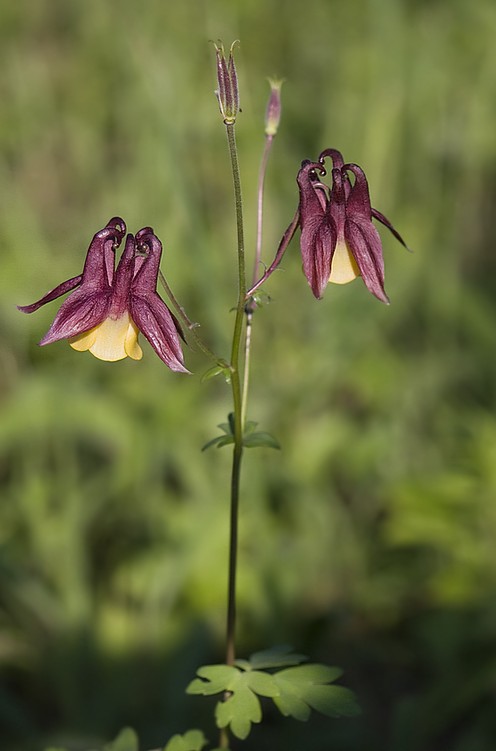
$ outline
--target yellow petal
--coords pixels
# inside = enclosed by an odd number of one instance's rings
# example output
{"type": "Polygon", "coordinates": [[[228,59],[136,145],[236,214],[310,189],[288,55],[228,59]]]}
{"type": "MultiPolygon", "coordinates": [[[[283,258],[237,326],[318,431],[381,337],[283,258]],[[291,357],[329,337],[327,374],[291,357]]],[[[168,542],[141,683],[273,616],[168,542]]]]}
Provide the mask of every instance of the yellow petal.
{"type": "Polygon", "coordinates": [[[84,351],[89,350],[94,343],[96,338],[96,326],[88,331],[81,335],[69,338],[70,346],[74,349],[78,351],[84,351]]]}
{"type": "Polygon", "coordinates": [[[70,346],[79,351],[89,350],[96,358],[106,361],[118,361],[128,356],[136,360],[141,359],[142,351],[138,344],[138,329],[126,310],[123,315],[116,319],[111,317],[106,318],[103,322],[84,334],[69,339],[70,346]]]}
{"type": "Polygon", "coordinates": [[[333,257],[331,265],[331,271],[329,281],[338,284],[345,284],[350,282],[361,275],[355,260],[344,241],[338,241],[333,257]]]}
{"type": "Polygon", "coordinates": [[[132,359],[137,360],[141,360],[143,356],[142,350],[138,343],[138,338],[139,330],[130,318],[129,324],[124,343],[124,348],[128,356],[132,359]]]}

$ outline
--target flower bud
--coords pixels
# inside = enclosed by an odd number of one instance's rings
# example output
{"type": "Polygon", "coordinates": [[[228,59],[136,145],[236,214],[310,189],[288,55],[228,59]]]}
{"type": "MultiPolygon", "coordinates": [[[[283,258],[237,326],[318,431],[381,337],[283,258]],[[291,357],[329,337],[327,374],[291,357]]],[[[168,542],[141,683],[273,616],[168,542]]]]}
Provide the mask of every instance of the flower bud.
{"type": "Polygon", "coordinates": [[[271,91],[266,111],[265,120],[265,134],[268,136],[272,136],[276,135],[280,121],[281,115],[281,89],[283,81],[269,78],[268,80],[270,85],[271,91]]]}
{"type": "Polygon", "coordinates": [[[227,61],[226,58],[223,44],[219,41],[219,45],[215,44],[217,63],[217,79],[218,87],[215,93],[217,97],[221,113],[226,124],[234,124],[239,108],[239,97],[237,75],[234,60],[233,51],[236,41],[231,45],[227,61]]]}

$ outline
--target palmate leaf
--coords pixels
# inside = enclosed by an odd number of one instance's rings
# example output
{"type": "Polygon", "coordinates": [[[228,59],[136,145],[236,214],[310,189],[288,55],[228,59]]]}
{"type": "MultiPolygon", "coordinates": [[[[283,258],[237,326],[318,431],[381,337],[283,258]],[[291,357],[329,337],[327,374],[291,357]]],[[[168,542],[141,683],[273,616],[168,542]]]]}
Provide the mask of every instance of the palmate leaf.
{"type": "Polygon", "coordinates": [[[200,677],[193,680],[187,688],[187,693],[194,694],[212,695],[218,693],[229,694],[228,698],[217,703],[215,713],[217,725],[221,728],[228,727],[235,736],[244,740],[248,735],[253,723],[259,723],[262,718],[262,711],[258,695],[274,697],[280,692],[274,681],[272,675],[258,671],[244,671],[235,666],[217,665],[199,667],[197,673],[200,677]]]}
{"type": "Polygon", "coordinates": [[[219,665],[202,666],[197,672],[198,676],[187,687],[187,693],[208,695],[223,694],[225,698],[217,703],[215,713],[217,725],[221,728],[228,727],[237,738],[244,739],[249,735],[252,725],[262,721],[262,709],[259,697],[267,697],[272,699],[282,714],[303,721],[308,720],[312,709],[330,717],[353,716],[360,712],[353,693],[349,689],[331,684],[343,674],[340,668],[317,664],[299,664],[306,660],[306,656],[292,653],[290,647],[284,646],[256,653],[247,660],[237,660],[235,666],[219,665]],[[288,665],[292,666],[273,672],[264,671],[288,665]]]}
{"type": "Polygon", "coordinates": [[[203,733],[199,730],[194,729],[188,731],[182,735],[177,734],[172,737],[164,748],[164,751],[200,751],[207,745],[207,741],[203,733]]]}

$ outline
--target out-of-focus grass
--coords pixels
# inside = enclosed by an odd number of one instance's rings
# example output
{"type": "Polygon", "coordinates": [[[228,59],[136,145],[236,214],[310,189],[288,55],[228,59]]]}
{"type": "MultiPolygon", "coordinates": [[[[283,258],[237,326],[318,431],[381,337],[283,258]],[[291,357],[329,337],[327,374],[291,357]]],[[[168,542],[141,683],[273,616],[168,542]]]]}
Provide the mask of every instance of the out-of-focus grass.
{"type": "MultiPolygon", "coordinates": [[[[82,748],[110,737],[121,724],[133,723],[148,748],[191,725],[203,708],[181,694],[198,663],[222,657],[229,451],[199,452],[229,408],[229,393],[221,382],[199,383],[207,364],[193,349],[186,354],[193,378],[168,373],[147,347],[142,363],[103,364],[60,343],[40,351],[35,345],[55,314],[56,303],[27,318],[14,310],[80,270],[89,239],[113,214],[122,214],[132,232],[150,223],[165,243],[164,272],[211,347],[227,354],[235,295],[234,223],[225,139],[214,99],[214,63],[209,39],[241,39],[238,60],[243,108],[238,130],[249,248],[254,242],[255,184],[262,143],[267,74],[284,75],[284,114],[267,183],[265,241],[267,262],[297,205],[295,177],[300,161],[334,145],[367,170],[374,205],[390,217],[416,252],[409,256],[383,232],[390,308],[380,306],[360,284],[329,288],[323,301],[315,303],[302,275],[296,241],[267,289],[274,301],[255,315],[251,418],[281,438],[282,453],[256,451],[247,455],[241,524],[239,651],[243,652],[286,640],[315,657],[342,665],[365,710],[362,719],[311,725],[311,748],[486,751],[496,733],[492,707],[496,661],[496,506],[493,205],[495,179],[494,98],[496,9],[492,0],[419,2],[403,0],[268,2],[38,2],[22,1],[0,7],[2,102],[0,168],[2,182],[0,384],[0,724],[3,749],[36,750],[51,739],[82,748]]],[[[271,717],[246,748],[309,748],[308,729],[271,717]]]]}

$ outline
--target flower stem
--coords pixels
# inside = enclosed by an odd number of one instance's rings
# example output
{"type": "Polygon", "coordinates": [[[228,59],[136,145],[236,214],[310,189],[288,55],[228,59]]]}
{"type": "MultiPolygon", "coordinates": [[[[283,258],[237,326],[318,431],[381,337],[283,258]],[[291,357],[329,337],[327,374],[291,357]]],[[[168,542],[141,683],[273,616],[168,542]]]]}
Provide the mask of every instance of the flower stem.
{"type": "Polygon", "coordinates": [[[231,666],[235,659],[236,592],[237,547],[240,476],[243,451],[243,434],[244,430],[241,387],[240,362],[246,288],[244,237],[241,186],[236,144],[234,123],[226,123],[226,129],[233,180],[237,231],[238,285],[238,296],[233,334],[230,365],[231,369],[231,383],[233,400],[234,440],[233,458],[231,478],[231,501],[227,613],[226,634],[226,663],[231,666]]]}

